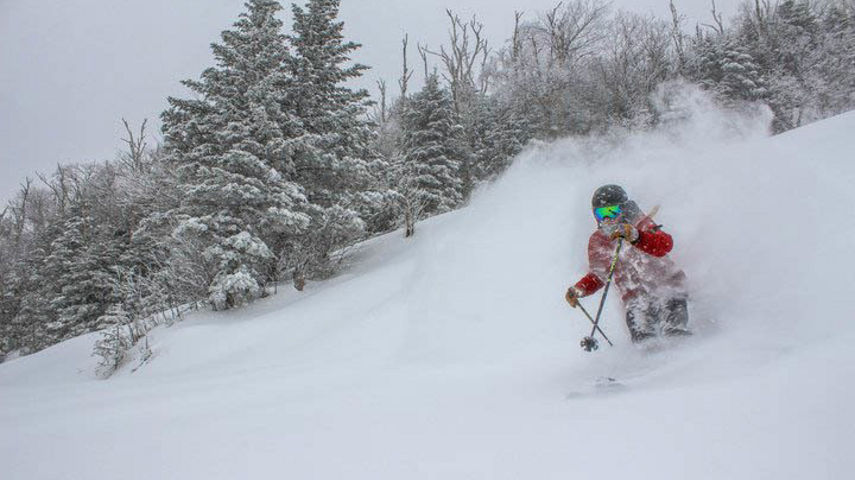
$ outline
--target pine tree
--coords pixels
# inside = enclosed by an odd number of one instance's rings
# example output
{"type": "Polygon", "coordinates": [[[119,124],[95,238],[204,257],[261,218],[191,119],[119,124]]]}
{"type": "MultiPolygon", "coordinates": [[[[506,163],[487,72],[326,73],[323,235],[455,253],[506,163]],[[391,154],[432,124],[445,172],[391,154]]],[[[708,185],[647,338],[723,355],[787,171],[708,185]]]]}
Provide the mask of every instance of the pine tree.
{"type": "Polygon", "coordinates": [[[811,53],[817,46],[819,23],[811,8],[810,4],[805,0],[784,0],[775,8],[774,22],[770,31],[773,37],[775,66],[788,75],[792,76],[799,81],[805,81],[809,73],[811,60],[811,53]]]}
{"type": "Polygon", "coordinates": [[[810,3],[806,0],[785,0],[776,7],[776,16],[785,24],[799,31],[793,33],[798,36],[805,35],[814,36],[818,30],[818,21],[811,8],[810,3]]]}
{"type": "Polygon", "coordinates": [[[818,38],[819,23],[810,3],[805,0],[785,0],[771,8],[766,8],[760,16],[743,11],[736,40],[757,62],[766,81],[767,102],[775,114],[773,129],[778,132],[798,126],[817,117],[819,103],[813,87],[817,80],[814,67],[818,38]]]}
{"type": "Polygon", "coordinates": [[[822,19],[822,46],[816,53],[819,58],[817,64],[818,73],[815,78],[819,80],[814,87],[818,94],[820,104],[823,111],[831,115],[841,113],[855,108],[855,3],[851,6],[848,12],[843,2],[836,2],[831,4],[825,12],[822,19]]]}
{"type": "Polygon", "coordinates": [[[45,326],[58,316],[51,304],[56,292],[54,278],[48,272],[46,259],[51,255],[51,247],[60,234],[62,225],[55,219],[55,223],[34,237],[28,254],[20,266],[20,274],[17,279],[18,283],[11,292],[20,296],[17,310],[10,326],[13,335],[7,338],[10,342],[10,350],[19,350],[24,354],[32,353],[61,340],[49,334],[45,326]]]}
{"type": "Polygon", "coordinates": [[[297,166],[301,182],[307,190],[314,204],[326,205],[334,203],[337,194],[365,179],[368,161],[372,154],[369,146],[372,136],[369,124],[363,119],[368,93],[363,89],[353,91],[344,82],[360,77],[368,67],[358,64],[347,65],[353,52],[362,45],[343,41],[343,22],[337,21],[340,0],[309,0],[305,9],[292,4],[293,34],[288,37],[296,53],[290,58],[291,74],[291,87],[289,91],[297,115],[306,134],[317,138],[316,150],[302,159],[303,163],[297,166]]]}
{"type": "Polygon", "coordinates": [[[530,137],[530,128],[525,118],[515,113],[510,106],[503,106],[493,97],[483,96],[472,104],[476,105],[470,113],[473,117],[467,130],[467,135],[470,139],[470,147],[472,154],[472,176],[476,182],[482,182],[494,180],[509,167],[512,158],[518,154],[530,137]]]}
{"type": "Polygon", "coordinates": [[[17,307],[3,334],[3,351],[8,352],[19,350],[25,354],[33,352],[53,343],[45,330],[44,326],[55,314],[50,307],[51,292],[46,288],[46,279],[41,276],[42,263],[45,253],[41,250],[36,250],[24,263],[21,275],[14,279],[15,283],[9,286],[6,295],[16,295],[18,302],[17,307]]]}
{"type": "Polygon", "coordinates": [[[359,213],[373,210],[378,197],[370,164],[378,158],[371,150],[372,130],[364,118],[368,94],[365,90],[351,90],[344,83],[360,76],[367,67],[358,63],[348,64],[351,54],[361,46],[343,38],[343,22],[337,21],[340,0],[309,0],[305,8],[292,5],[293,32],[289,37],[295,53],[290,60],[291,81],[289,93],[296,114],[300,119],[303,134],[312,140],[312,146],[297,158],[295,180],[306,190],[312,209],[312,223],[306,234],[295,243],[288,267],[292,268],[296,286],[300,288],[307,276],[323,275],[331,269],[333,260],[331,256],[334,251],[354,242],[364,234],[365,225],[359,213]]]}
{"type": "Polygon", "coordinates": [[[464,152],[463,130],[454,112],[451,96],[447,90],[440,87],[438,78],[435,72],[428,77],[423,89],[406,102],[402,118],[403,156],[401,164],[401,185],[408,204],[404,214],[411,216],[413,222],[419,220],[422,216],[443,213],[458,207],[463,202],[463,186],[460,169],[464,152]]]}
{"type": "Polygon", "coordinates": [[[62,234],[51,244],[51,253],[45,260],[45,280],[52,289],[51,309],[56,312],[56,317],[45,326],[49,334],[58,341],[98,329],[97,320],[114,300],[112,279],[109,269],[118,263],[119,252],[115,245],[105,239],[99,238],[94,223],[88,213],[88,205],[84,202],[71,208],[69,218],[63,223],[62,234]]]}
{"type": "Polygon", "coordinates": [[[302,188],[291,180],[295,172],[295,157],[307,148],[299,127],[300,121],[292,115],[293,106],[289,104],[287,65],[291,60],[281,29],[282,23],[274,15],[282,8],[278,2],[270,0],[251,0],[246,3],[248,11],[241,14],[233,29],[222,33],[222,43],[211,46],[218,65],[204,71],[199,81],[184,81],[185,85],[198,94],[198,99],[169,99],[171,108],[163,114],[166,158],[177,167],[183,200],[172,216],[177,224],[175,234],[180,240],[201,246],[209,283],[209,299],[215,308],[223,309],[242,304],[260,296],[281,251],[278,247],[305,229],[309,219],[302,209],[305,199],[302,188]]]}
{"type": "Polygon", "coordinates": [[[743,101],[752,101],[763,100],[769,95],[759,66],[745,48],[739,45],[732,39],[724,35],[714,36],[705,35],[699,38],[695,45],[695,56],[689,63],[690,72],[699,83],[704,87],[715,92],[729,104],[737,103],[743,101]]]}

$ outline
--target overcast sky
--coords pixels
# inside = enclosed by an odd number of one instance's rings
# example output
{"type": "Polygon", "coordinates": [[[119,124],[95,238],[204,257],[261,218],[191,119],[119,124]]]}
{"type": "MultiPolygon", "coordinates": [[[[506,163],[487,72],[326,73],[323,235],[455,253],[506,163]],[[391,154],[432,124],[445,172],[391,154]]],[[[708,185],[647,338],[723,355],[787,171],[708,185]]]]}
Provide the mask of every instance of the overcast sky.
{"type": "MultiPolygon", "coordinates": [[[[148,117],[153,141],[159,139],[159,114],[166,105],[166,96],[185,94],[178,81],[196,76],[213,61],[208,44],[219,40],[219,33],[230,26],[244,8],[241,0],[0,0],[0,202],[9,199],[24,177],[52,170],[57,162],[74,163],[112,159],[122,146],[122,116],[135,126],[148,117]]],[[[494,47],[501,45],[511,34],[514,10],[524,10],[530,18],[555,4],[559,0],[342,0],[341,16],[347,38],[364,44],[355,59],[371,67],[361,85],[372,90],[376,79],[383,77],[392,85],[400,69],[400,40],[405,32],[410,34],[411,46],[418,42],[436,46],[444,41],[447,30],[446,7],[466,17],[476,13],[494,47]]],[[[668,0],[613,0],[613,7],[665,16],[669,15],[668,0]]],[[[699,18],[708,19],[709,0],[674,0],[678,8],[693,23],[699,18]]],[[[718,9],[728,16],[734,13],[739,0],[717,0],[718,9]]],[[[411,62],[415,63],[418,55],[411,48],[411,62]]]]}

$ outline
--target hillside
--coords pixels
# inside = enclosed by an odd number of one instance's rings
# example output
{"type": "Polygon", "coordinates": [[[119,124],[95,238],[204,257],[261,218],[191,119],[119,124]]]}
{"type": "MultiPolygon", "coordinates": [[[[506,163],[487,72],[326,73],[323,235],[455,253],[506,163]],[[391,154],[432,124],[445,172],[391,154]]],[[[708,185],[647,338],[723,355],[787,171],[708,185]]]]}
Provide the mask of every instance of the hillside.
{"type": "Polygon", "coordinates": [[[477,194],[468,208],[420,224],[415,239],[405,240],[399,232],[365,243],[354,255],[346,273],[301,292],[285,292],[235,312],[201,312],[151,335],[154,358],[136,371],[126,368],[107,381],[95,378],[91,347],[97,335],[84,336],[0,365],[0,458],[4,479],[294,478],[483,479],[685,479],[846,478],[855,467],[851,452],[855,435],[855,323],[853,239],[855,111],[774,137],[766,136],[767,115],[734,116],[717,111],[704,98],[689,95],[658,132],[536,144],[525,151],[503,178],[477,194]],[[563,302],[564,289],[586,271],[585,244],[595,224],[588,209],[590,194],[599,184],[622,183],[643,208],[662,205],[658,220],[676,239],[673,255],[691,280],[693,339],[648,353],[628,343],[619,303],[613,297],[606,307],[603,327],[617,345],[588,355],[577,347],[588,322],[563,302]],[[619,378],[624,388],[598,389],[594,382],[603,375],[619,378]]]}

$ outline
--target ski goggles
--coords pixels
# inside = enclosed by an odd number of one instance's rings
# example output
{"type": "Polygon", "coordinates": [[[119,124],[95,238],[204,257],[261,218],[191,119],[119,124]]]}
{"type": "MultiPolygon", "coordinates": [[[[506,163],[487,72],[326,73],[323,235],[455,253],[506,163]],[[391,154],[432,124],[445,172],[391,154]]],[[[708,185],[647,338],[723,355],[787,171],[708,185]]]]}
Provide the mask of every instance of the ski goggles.
{"type": "Polygon", "coordinates": [[[594,208],[594,214],[598,221],[600,222],[607,218],[611,218],[613,219],[619,217],[621,214],[621,205],[612,205],[610,206],[600,207],[594,208]]]}

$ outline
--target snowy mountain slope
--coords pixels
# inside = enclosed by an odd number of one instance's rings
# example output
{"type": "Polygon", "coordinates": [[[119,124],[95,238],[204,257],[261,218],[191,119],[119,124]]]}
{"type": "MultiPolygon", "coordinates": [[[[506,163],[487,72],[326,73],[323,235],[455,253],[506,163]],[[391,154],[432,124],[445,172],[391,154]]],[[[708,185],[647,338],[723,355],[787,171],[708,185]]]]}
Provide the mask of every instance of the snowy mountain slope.
{"type": "Polygon", "coordinates": [[[177,325],[153,332],[153,361],[133,373],[127,368],[106,382],[94,379],[91,334],[0,366],[0,457],[5,478],[426,478],[712,478],[848,478],[855,465],[850,452],[855,441],[855,354],[853,234],[855,112],[772,138],[765,137],[763,113],[738,117],[717,112],[704,98],[688,92],[671,112],[675,122],[655,133],[557,142],[530,148],[501,181],[479,193],[468,208],[421,224],[414,240],[395,234],[365,244],[348,273],[301,294],[286,292],[237,312],[197,314],[177,325]],[[606,182],[621,182],[645,209],[661,203],[658,219],[676,238],[675,259],[686,269],[693,287],[692,320],[697,336],[672,348],[647,354],[629,344],[616,298],[606,305],[604,328],[617,345],[589,355],[577,348],[588,322],[563,302],[564,289],[586,271],[585,244],[594,225],[587,206],[594,187],[606,182]],[[619,377],[626,388],[595,389],[592,381],[601,376],[619,377]]]}

